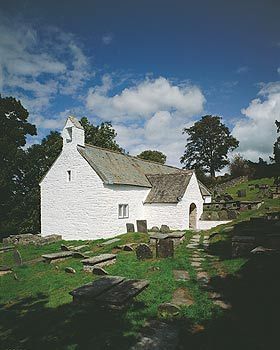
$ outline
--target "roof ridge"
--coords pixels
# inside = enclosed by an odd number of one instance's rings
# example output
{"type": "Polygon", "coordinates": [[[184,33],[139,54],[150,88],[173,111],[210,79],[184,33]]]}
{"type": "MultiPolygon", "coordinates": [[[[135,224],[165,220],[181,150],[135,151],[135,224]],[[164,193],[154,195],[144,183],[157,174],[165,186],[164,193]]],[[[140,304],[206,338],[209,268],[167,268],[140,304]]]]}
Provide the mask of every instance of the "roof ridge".
{"type": "Polygon", "coordinates": [[[182,171],[186,171],[185,169],[181,169],[177,167],[171,165],[158,163],[158,162],[148,160],[140,158],[139,157],[128,154],[125,154],[119,151],[109,149],[102,147],[97,146],[86,143],[85,142],[85,146],[88,146],[94,148],[99,149],[113,153],[116,153],[120,155],[135,159],[138,161],[141,161],[165,167],[167,167],[175,169],[182,171]]]}

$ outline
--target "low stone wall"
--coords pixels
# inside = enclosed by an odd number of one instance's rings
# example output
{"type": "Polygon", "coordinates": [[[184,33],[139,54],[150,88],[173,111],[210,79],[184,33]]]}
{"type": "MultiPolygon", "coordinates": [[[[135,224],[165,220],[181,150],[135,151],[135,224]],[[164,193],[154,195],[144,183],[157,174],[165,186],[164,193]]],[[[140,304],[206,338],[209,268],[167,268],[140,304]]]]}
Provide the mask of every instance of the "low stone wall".
{"type": "Polygon", "coordinates": [[[228,181],[215,186],[216,187],[211,188],[211,191],[214,192],[221,193],[226,192],[227,187],[228,188],[242,183],[248,181],[248,177],[246,176],[242,176],[228,181]]]}
{"type": "Polygon", "coordinates": [[[43,237],[41,235],[37,234],[30,234],[26,233],[28,234],[11,235],[7,238],[3,238],[3,244],[4,246],[12,244],[18,245],[17,244],[25,245],[32,244],[39,245],[43,245],[55,242],[61,240],[62,240],[62,236],[56,234],[50,235],[43,237]]]}

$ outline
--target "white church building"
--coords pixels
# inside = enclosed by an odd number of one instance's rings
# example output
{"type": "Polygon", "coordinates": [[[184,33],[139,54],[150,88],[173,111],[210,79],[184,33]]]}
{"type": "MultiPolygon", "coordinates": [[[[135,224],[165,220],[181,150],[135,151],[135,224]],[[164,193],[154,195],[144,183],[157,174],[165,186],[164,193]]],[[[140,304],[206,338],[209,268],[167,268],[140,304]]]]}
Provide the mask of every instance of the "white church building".
{"type": "Polygon", "coordinates": [[[203,202],[211,202],[211,194],[197,179],[194,171],[181,169],[174,167],[144,160],[125,154],[85,144],[85,137],[83,128],[75,117],[68,117],[62,133],[63,141],[63,150],[40,183],[41,191],[41,232],[43,236],[55,233],[60,234],[67,240],[108,238],[126,232],[126,223],[136,224],[136,220],[147,220],[148,228],[155,226],[167,225],[172,229],[180,229],[197,228],[199,219],[203,211],[203,202]]]}

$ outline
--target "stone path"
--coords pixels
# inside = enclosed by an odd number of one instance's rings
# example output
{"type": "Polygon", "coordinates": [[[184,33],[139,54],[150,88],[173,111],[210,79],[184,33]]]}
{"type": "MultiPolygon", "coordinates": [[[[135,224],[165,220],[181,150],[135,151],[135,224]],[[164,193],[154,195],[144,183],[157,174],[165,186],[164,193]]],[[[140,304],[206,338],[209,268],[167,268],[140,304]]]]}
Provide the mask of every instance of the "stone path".
{"type": "Polygon", "coordinates": [[[197,281],[203,289],[208,291],[208,297],[212,300],[214,304],[220,307],[225,310],[231,309],[231,305],[228,302],[224,300],[222,295],[213,289],[209,283],[210,281],[210,277],[203,266],[204,261],[205,262],[216,270],[218,275],[223,276],[224,272],[219,263],[217,257],[212,255],[208,252],[209,244],[209,235],[200,236],[200,233],[195,233],[191,238],[189,242],[186,247],[190,250],[190,260],[191,266],[195,269],[197,281]]]}

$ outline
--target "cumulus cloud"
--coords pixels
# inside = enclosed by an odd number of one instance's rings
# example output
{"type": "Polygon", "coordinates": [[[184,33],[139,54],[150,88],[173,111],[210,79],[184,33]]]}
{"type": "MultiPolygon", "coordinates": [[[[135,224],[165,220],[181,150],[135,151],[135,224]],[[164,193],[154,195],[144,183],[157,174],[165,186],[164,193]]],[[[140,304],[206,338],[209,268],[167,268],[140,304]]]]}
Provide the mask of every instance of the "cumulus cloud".
{"type": "Polygon", "coordinates": [[[21,99],[23,103],[28,109],[31,115],[37,115],[39,126],[44,127],[48,125],[55,125],[55,122],[51,123],[44,122],[42,115],[49,108],[51,103],[61,94],[72,96],[78,93],[85,83],[92,75],[89,71],[89,61],[82,49],[77,43],[74,36],[70,33],[65,33],[56,28],[43,28],[40,30],[35,30],[31,25],[27,25],[19,21],[14,22],[10,21],[6,18],[0,17],[0,89],[6,95],[11,94],[21,99]]]}
{"type": "Polygon", "coordinates": [[[114,88],[114,84],[110,75],[105,75],[102,80],[102,84],[90,89],[87,98],[87,107],[99,118],[103,120],[112,120],[118,135],[117,138],[119,144],[132,154],[136,155],[147,149],[155,149],[164,152],[167,156],[167,163],[180,166],[179,159],[183,153],[185,142],[185,136],[181,134],[183,127],[191,125],[194,116],[202,112],[205,100],[204,95],[198,87],[187,84],[182,84],[174,85],[168,79],[161,77],[154,79],[148,78],[122,90],[119,94],[110,95],[110,91],[114,88]]]}
{"type": "Polygon", "coordinates": [[[237,151],[241,153],[245,158],[256,161],[260,157],[267,159],[272,153],[273,144],[276,139],[276,133],[275,120],[280,118],[280,81],[279,81],[262,85],[258,95],[259,97],[251,101],[247,108],[242,109],[242,111],[244,118],[236,122],[232,132],[235,137],[240,141],[240,145],[237,151]]]}

